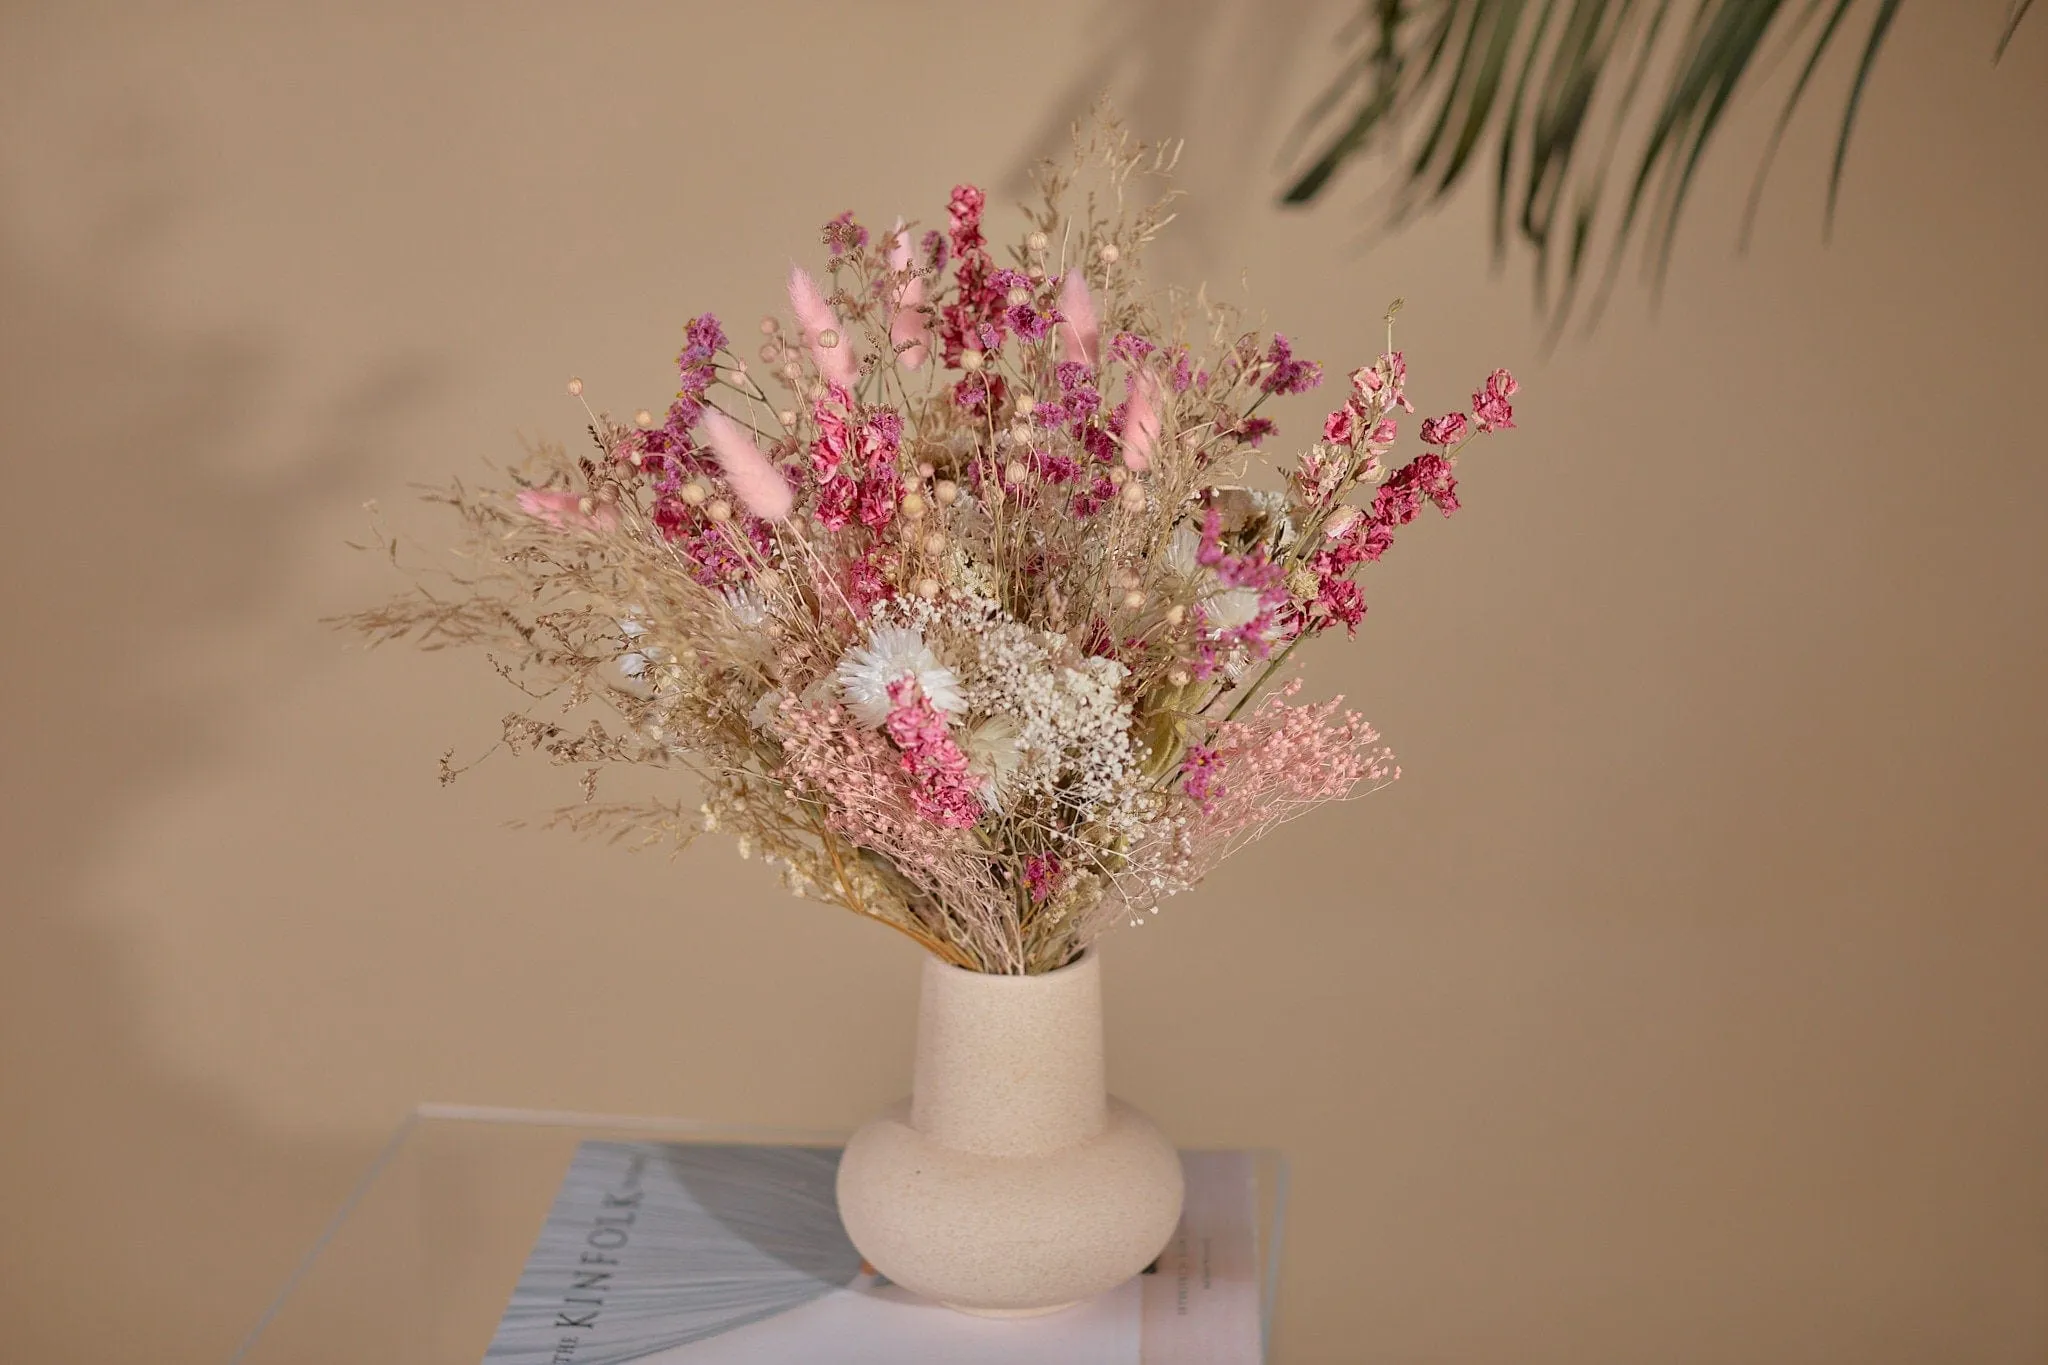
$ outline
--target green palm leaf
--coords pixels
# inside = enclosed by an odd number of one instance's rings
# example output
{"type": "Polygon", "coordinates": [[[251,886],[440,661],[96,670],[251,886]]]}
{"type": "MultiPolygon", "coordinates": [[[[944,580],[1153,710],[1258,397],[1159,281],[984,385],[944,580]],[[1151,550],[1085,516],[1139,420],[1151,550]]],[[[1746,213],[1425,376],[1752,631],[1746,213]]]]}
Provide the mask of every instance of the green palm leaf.
{"type": "MultiPolygon", "coordinates": [[[[1502,256],[1512,232],[1534,248],[1538,301],[1560,325],[1573,308],[1590,262],[1594,230],[1623,128],[1655,68],[1664,81],[1621,202],[1605,284],[1610,287],[1631,239],[1643,233],[1653,283],[1665,277],[1679,220],[1703,155],[1745,79],[1778,41],[1805,57],[1764,152],[1743,224],[1746,245],[1769,166],[1824,57],[1844,32],[1861,28],[1863,46],[1836,137],[1824,222],[1831,229],[1858,108],[1902,0],[1365,0],[1344,68],[1301,117],[1286,159],[1314,147],[1282,196],[1285,203],[1305,203],[1325,192],[1341,169],[1412,118],[1422,130],[1395,175],[1386,220],[1391,227],[1438,203],[1462,182],[1488,139],[1493,141],[1493,249],[1502,256]]],[[[2001,56],[2032,0],[2013,0],[1995,51],[2001,56]]]]}

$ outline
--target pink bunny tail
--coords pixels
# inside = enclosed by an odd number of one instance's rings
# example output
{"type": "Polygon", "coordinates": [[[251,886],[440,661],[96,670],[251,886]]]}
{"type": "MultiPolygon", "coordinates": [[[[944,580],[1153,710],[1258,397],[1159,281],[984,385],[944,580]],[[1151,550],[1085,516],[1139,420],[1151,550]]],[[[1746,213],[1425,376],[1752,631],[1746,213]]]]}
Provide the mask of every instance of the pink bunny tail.
{"type": "Polygon", "coordinates": [[[1079,269],[1072,269],[1062,280],[1058,306],[1063,319],[1059,329],[1064,360],[1086,363],[1092,367],[1099,363],[1100,325],[1091,294],[1079,269]]]}
{"type": "Polygon", "coordinates": [[[751,513],[768,521],[779,522],[788,517],[793,505],[793,494],[786,479],[758,448],[741,427],[724,414],[713,409],[705,409],[702,421],[708,443],[734,493],[751,513]]]}
{"type": "Polygon", "coordinates": [[[570,490],[524,488],[517,493],[518,505],[528,514],[558,529],[577,529],[595,531],[610,530],[619,523],[618,506],[570,490]]]}
{"type": "Polygon", "coordinates": [[[788,287],[792,308],[821,375],[830,383],[852,390],[856,385],[858,367],[853,355],[850,336],[845,332],[812,276],[799,266],[792,266],[788,287]],[[829,347],[822,344],[822,339],[829,331],[837,341],[829,347]]]}
{"type": "MultiPolygon", "coordinates": [[[[896,300],[890,323],[890,337],[900,362],[907,368],[916,370],[927,358],[931,336],[929,320],[921,307],[925,298],[925,281],[920,277],[913,277],[906,282],[896,300]]],[[[912,253],[908,237],[899,218],[886,261],[892,270],[905,270],[911,265],[912,253]]]]}
{"type": "Polygon", "coordinates": [[[1151,455],[1156,447],[1160,427],[1157,380],[1148,371],[1138,370],[1132,372],[1129,395],[1122,431],[1124,465],[1134,472],[1144,472],[1149,466],[1151,455]]]}

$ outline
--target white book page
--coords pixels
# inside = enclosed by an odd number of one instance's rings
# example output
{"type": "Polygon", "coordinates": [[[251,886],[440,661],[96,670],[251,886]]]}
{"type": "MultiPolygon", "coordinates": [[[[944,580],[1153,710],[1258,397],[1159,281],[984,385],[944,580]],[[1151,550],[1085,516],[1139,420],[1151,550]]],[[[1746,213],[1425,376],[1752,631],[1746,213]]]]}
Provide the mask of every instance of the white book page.
{"type": "Polygon", "coordinates": [[[838,1221],[833,1182],[839,1153],[826,1149],[587,1143],[578,1152],[485,1360],[487,1365],[748,1365],[797,1360],[866,1365],[932,1360],[962,1365],[1255,1365],[1261,1358],[1254,1165],[1248,1153],[1183,1152],[1187,1194],[1182,1223],[1154,1270],[1071,1310],[1027,1319],[986,1319],[931,1304],[867,1271],[838,1221]]]}
{"type": "Polygon", "coordinates": [[[954,1362],[969,1365],[1142,1365],[1138,1283],[1131,1282],[1066,1311],[1028,1319],[980,1319],[918,1298],[887,1284],[849,1287],[771,1318],[647,1357],[647,1365],[780,1365],[793,1361],[829,1361],[833,1365],[900,1365],[912,1361],[954,1362]]]}
{"type": "Polygon", "coordinates": [[[1255,1167],[1250,1152],[1182,1152],[1186,1197],[1181,1223],[1153,1273],[1142,1277],[1142,1365],[1255,1365],[1263,1358],[1260,1325],[1261,1301],[1257,1252],[1255,1167]]]}

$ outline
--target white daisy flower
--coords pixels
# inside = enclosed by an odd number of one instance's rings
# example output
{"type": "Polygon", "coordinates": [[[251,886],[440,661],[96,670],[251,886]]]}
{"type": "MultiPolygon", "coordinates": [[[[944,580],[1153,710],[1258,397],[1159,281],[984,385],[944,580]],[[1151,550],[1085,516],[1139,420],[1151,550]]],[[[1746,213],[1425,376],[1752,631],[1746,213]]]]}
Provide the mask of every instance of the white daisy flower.
{"type": "Polygon", "coordinates": [[[1002,797],[1017,777],[1024,759],[1021,730],[1013,717],[998,713],[987,717],[966,731],[962,744],[971,772],[982,781],[981,796],[990,806],[1000,808],[1002,797]]]}
{"type": "Polygon", "coordinates": [[[886,721],[892,707],[888,692],[889,686],[906,678],[914,679],[926,698],[937,709],[954,715],[966,709],[956,674],[942,664],[928,646],[921,632],[913,627],[884,625],[873,628],[866,644],[848,650],[839,663],[835,675],[843,698],[855,717],[869,727],[879,727],[886,721]]]}
{"type": "Polygon", "coordinates": [[[1163,552],[1162,559],[1169,572],[1183,588],[1193,594],[1202,611],[1205,624],[1215,630],[1227,630],[1243,626],[1257,617],[1261,609],[1260,594],[1251,588],[1223,588],[1211,571],[1198,562],[1201,536],[1189,523],[1183,522],[1174,532],[1163,552]]]}
{"type": "Polygon", "coordinates": [[[1212,591],[1203,595],[1200,600],[1204,622],[1215,630],[1228,630],[1247,625],[1259,615],[1261,608],[1261,594],[1254,589],[1240,587],[1212,591]]]}
{"type": "Polygon", "coordinates": [[[764,599],[749,588],[728,588],[723,591],[722,595],[736,623],[747,629],[757,629],[768,621],[768,606],[764,599]]]}

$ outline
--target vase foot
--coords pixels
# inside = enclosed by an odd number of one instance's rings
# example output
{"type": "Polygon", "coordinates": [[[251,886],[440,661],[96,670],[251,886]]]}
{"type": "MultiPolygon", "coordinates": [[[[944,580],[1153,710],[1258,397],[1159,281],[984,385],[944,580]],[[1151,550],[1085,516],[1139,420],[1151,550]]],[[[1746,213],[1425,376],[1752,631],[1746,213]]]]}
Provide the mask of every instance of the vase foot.
{"type": "Polygon", "coordinates": [[[980,1308],[948,1303],[942,1305],[957,1312],[974,1316],[993,1319],[1018,1319],[1040,1317],[1065,1311],[1076,1306],[1080,1301],[1077,1300],[1040,1308],[1005,1309],[1001,1308],[980,1308]]]}

